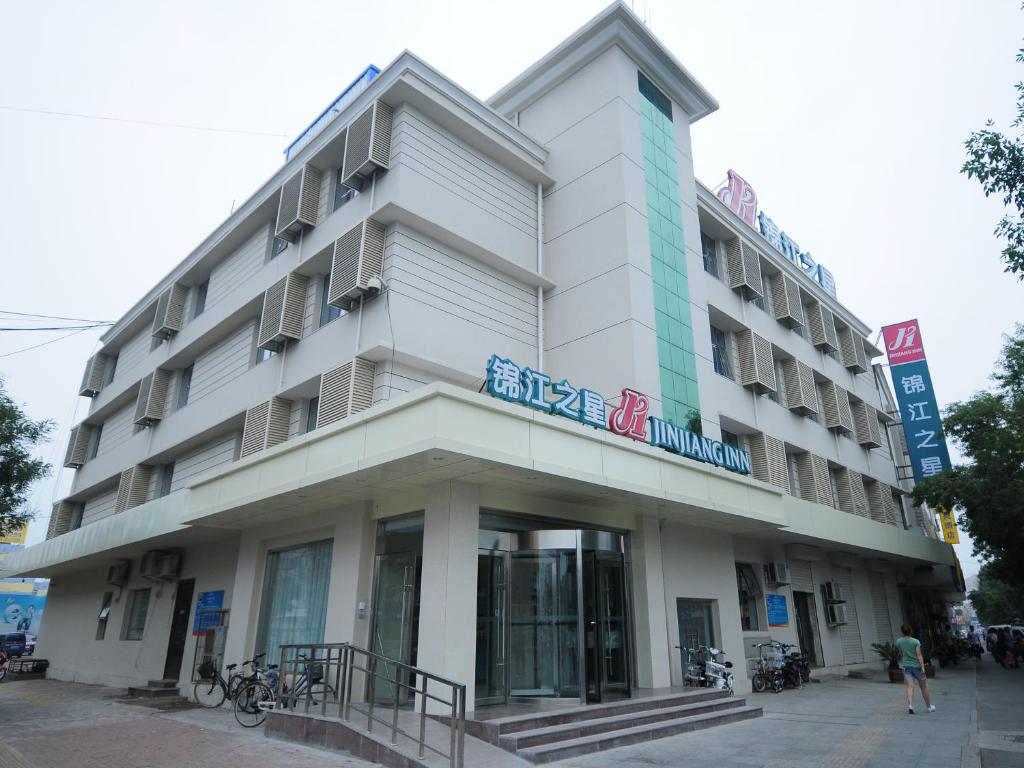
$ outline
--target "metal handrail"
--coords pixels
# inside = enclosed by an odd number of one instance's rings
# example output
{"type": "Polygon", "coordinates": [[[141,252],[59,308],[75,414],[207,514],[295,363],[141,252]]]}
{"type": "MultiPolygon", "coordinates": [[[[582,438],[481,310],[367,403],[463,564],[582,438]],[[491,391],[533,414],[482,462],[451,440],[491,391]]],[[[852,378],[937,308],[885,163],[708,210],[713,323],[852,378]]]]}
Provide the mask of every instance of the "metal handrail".
{"type": "Polygon", "coordinates": [[[279,706],[295,709],[297,703],[304,702],[304,713],[309,713],[311,707],[322,707],[321,713],[326,715],[328,705],[337,704],[337,718],[348,723],[352,718],[352,690],[355,671],[367,675],[367,732],[372,732],[374,722],[387,727],[391,730],[391,745],[397,745],[399,735],[416,742],[419,757],[423,758],[427,750],[449,760],[451,768],[462,768],[464,760],[466,685],[425,670],[348,643],[320,644],[286,645],[281,647],[279,706]],[[444,751],[426,743],[427,704],[431,701],[450,710],[448,749],[444,751]],[[409,691],[413,697],[413,713],[419,707],[419,729],[415,735],[401,729],[398,724],[401,701],[400,690],[409,691]],[[388,721],[376,715],[376,684],[379,679],[393,686],[394,694],[388,721]],[[431,682],[450,689],[449,696],[432,694],[428,687],[431,682]],[[322,677],[314,682],[312,674],[322,670],[322,677]],[[377,671],[378,663],[384,667],[384,672],[377,671]],[[404,681],[411,678],[413,684],[404,681]]]}

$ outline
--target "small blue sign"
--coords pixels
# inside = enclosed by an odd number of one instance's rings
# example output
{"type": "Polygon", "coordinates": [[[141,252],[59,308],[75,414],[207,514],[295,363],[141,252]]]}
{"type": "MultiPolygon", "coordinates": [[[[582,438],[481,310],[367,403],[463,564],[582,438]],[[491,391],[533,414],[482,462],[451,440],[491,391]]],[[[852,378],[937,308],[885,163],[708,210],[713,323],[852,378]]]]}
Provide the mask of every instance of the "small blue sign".
{"type": "Polygon", "coordinates": [[[780,595],[770,594],[765,596],[767,609],[768,623],[770,627],[789,627],[789,622],[787,601],[785,595],[780,595]]]}
{"type": "Polygon", "coordinates": [[[205,634],[206,630],[219,625],[220,617],[219,613],[223,607],[224,589],[215,591],[208,591],[199,593],[196,604],[193,628],[193,635],[205,634]]]}

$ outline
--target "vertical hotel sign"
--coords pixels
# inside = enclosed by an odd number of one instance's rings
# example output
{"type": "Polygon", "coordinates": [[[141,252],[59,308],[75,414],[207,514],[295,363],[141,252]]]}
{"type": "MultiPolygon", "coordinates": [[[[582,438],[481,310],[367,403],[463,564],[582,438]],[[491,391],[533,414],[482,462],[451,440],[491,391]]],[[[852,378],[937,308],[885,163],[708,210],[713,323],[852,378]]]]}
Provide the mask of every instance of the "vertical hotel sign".
{"type": "Polygon", "coordinates": [[[944,437],[936,398],[932,384],[917,319],[882,327],[883,336],[908,449],[914,480],[918,482],[951,467],[947,445],[944,437]]]}

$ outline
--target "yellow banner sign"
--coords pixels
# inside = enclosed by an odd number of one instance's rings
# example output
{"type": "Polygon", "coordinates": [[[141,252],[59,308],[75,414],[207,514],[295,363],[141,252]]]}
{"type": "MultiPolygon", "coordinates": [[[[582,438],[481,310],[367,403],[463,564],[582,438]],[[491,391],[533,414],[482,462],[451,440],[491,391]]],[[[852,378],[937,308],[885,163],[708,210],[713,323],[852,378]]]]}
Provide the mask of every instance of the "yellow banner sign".
{"type": "Polygon", "coordinates": [[[27,532],[27,524],[20,529],[0,538],[0,543],[17,544],[23,544],[26,542],[27,532]]]}
{"type": "Polygon", "coordinates": [[[941,507],[936,509],[940,527],[942,531],[944,540],[948,543],[953,544],[959,543],[960,540],[954,512],[941,507]]]}

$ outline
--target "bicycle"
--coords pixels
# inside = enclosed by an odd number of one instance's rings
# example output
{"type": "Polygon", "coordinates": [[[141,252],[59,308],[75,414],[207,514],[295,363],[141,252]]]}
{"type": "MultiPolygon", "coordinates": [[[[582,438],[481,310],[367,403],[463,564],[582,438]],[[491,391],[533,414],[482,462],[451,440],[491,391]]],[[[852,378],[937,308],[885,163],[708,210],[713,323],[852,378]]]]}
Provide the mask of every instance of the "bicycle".
{"type": "Polygon", "coordinates": [[[245,686],[262,678],[262,673],[257,666],[257,661],[263,658],[266,654],[258,654],[249,660],[242,662],[241,667],[252,666],[252,672],[246,676],[243,672],[235,673],[231,672],[240,665],[232,664],[225,666],[229,676],[227,681],[216,668],[212,661],[208,660],[199,665],[198,671],[200,678],[194,685],[193,694],[195,701],[201,706],[207,708],[218,708],[227,700],[235,700],[245,686]]]}
{"type": "Polygon", "coordinates": [[[771,687],[775,693],[781,693],[785,684],[785,679],[783,674],[784,658],[781,653],[777,653],[777,644],[772,642],[757,644],[759,655],[756,670],[751,680],[753,691],[760,693],[771,687]],[[776,652],[765,653],[764,648],[776,649],[776,652]]]}
{"type": "Polygon", "coordinates": [[[0,651],[0,683],[4,682],[7,676],[10,659],[10,656],[4,651],[0,651]]]}
{"type": "Polygon", "coordinates": [[[331,684],[324,681],[324,665],[315,659],[310,660],[306,655],[300,654],[302,672],[294,685],[294,690],[290,691],[286,683],[281,680],[280,671],[276,665],[269,667],[266,679],[251,683],[244,688],[235,699],[234,710],[236,720],[244,727],[256,727],[262,724],[266,717],[266,712],[277,707],[286,708],[289,698],[297,701],[308,696],[312,706],[320,706],[332,701],[337,702],[337,693],[331,684]],[[282,699],[278,702],[278,691],[280,687],[282,699]]]}

